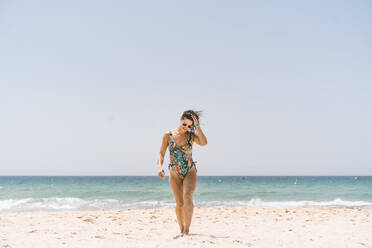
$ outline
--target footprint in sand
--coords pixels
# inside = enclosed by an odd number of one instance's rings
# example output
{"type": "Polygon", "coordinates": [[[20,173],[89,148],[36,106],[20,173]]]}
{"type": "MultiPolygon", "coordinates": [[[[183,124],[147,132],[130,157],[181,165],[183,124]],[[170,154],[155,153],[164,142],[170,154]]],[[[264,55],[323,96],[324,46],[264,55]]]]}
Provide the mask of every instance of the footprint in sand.
{"type": "Polygon", "coordinates": [[[108,216],[110,217],[106,217],[108,218],[112,220],[113,221],[117,221],[115,220],[119,219],[114,216],[108,216]]]}
{"type": "Polygon", "coordinates": [[[240,240],[233,240],[233,243],[240,243],[240,244],[244,242],[240,240]]]}
{"type": "Polygon", "coordinates": [[[85,222],[94,223],[94,220],[89,218],[82,220],[85,222]]]}

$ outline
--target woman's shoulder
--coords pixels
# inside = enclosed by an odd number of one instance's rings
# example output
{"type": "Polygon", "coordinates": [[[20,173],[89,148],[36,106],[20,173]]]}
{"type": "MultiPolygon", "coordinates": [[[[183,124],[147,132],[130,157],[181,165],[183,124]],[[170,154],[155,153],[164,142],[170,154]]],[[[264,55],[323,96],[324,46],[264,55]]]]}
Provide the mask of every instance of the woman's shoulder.
{"type": "Polygon", "coordinates": [[[168,130],[163,133],[163,136],[162,140],[163,138],[163,143],[167,144],[167,146],[170,144],[171,140],[170,131],[168,130]]]}
{"type": "Polygon", "coordinates": [[[163,135],[163,139],[167,139],[168,140],[169,139],[171,135],[171,131],[169,130],[168,130],[164,132],[163,135]]]}
{"type": "Polygon", "coordinates": [[[163,137],[163,138],[167,138],[165,139],[169,140],[171,139],[171,136],[173,136],[173,130],[175,129],[168,129],[168,130],[164,132],[163,137]]]}

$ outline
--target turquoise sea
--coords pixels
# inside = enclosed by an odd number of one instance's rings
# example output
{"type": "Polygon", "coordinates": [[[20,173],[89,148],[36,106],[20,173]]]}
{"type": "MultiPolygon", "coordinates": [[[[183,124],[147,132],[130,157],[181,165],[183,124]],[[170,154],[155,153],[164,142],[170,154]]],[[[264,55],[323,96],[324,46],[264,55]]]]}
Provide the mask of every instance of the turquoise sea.
{"type": "MultiPolygon", "coordinates": [[[[169,176],[162,180],[155,176],[1,176],[0,181],[0,211],[66,210],[104,209],[109,210],[146,208],[172,208],[176,206],[169,183],[169,176]]],[[[372,208],[372,176],[244,176],[198,176],[197,188],[194,194],[194,206],[244,206],[305,207],[309,206],[332,207],[351,207],[372,208]]]]}

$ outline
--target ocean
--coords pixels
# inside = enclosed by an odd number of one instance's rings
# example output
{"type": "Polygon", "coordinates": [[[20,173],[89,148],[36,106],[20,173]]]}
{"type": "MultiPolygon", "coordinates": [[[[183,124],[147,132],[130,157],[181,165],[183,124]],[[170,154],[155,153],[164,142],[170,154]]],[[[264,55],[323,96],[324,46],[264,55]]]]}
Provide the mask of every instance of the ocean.
{"type": "MultiPolygon", "coordinates": [[[[175,208],[175,203],[168,176],[163,180],[155,176],[0,176],[0,211],[76,210],[118,210],[152,208],[175,208]]],[[[269,207],[309,207],[313,206],[324,207],[349,207],[372,208],[372,176],[239,176],[198,176],[198,181],[194,196],[194,207],[224,206],[269,207]]]]}

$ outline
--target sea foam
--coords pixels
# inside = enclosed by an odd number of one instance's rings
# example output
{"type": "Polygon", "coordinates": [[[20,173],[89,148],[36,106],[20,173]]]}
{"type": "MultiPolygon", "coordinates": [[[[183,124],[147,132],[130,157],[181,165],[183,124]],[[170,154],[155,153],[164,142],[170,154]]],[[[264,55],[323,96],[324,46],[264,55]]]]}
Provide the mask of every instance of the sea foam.
{"type": "MultiPolygon", "coordinates": [[[[0,211],[35,211],[44,210],[48,211],[71,210],[124,210],[129,209],[164,208],[175,208],[175,200],[159,201],[154,200],[152,201],[126,202],[115,199],[86,199],[71,197],[57,198],[59,197],[51,197],[49,198],[35,198],[13,199],[0,200],[0,211]]],[[[264,201],[259,198],[253,198],[248,201],[204,201],[198,202],[194,200],[194,207],[217,207],[221,206],[242,207],[349,207],[372,208],[372,202],[360,201],[351,201],[343,200],[339,198],[329,201],[264,201]]]]}

